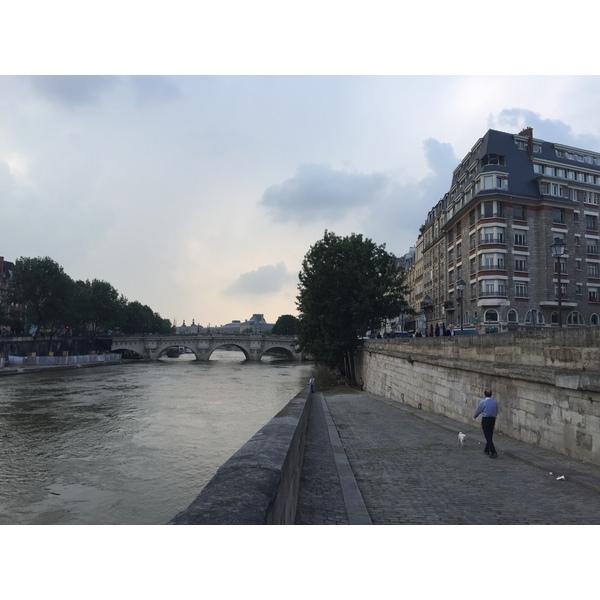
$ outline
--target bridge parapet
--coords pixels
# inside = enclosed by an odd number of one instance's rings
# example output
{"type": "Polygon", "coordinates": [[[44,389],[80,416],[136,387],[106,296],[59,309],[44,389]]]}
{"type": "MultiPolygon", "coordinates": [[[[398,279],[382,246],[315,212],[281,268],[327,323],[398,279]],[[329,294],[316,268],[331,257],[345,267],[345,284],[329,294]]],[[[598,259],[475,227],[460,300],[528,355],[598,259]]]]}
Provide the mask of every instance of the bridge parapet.
{"type": "Polygon", "coordinates": [[[198,360],[208,361],[211,355],[216,349],[227,346],[235,347],[243,352],[248,361],[260,361],[265,353],[276,350],[282,352],[291,360],[303,360],[302,353],[298,350],[296,338],[292,336],[204,335],[180,335],[176,336],[121,336],[112,338],[111,351],[128,350],[134,352],[147,360],[156,360],[170,348],[175,347],[182,347],[189,348],[195,355],[198,360]]]}

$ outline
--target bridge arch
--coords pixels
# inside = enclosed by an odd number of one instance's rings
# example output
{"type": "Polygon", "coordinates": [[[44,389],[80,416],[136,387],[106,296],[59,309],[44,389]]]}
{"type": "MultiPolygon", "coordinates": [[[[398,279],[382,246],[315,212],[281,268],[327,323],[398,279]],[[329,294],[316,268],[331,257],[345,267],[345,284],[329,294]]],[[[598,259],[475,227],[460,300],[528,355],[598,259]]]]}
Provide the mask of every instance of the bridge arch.
{"type": "Polygon", "coordinates": [[[221,344],[213,344],[207,354],[207,360],[210,360],[210,358],[215,351],[221,349],[225,349],[234,348],[242,352],[244,356],[247,361],[251,360],[250,354],[248,352],[244,347],[238,344],[233,343],[229,342],[225,342],[221,344]]]}
{"type": "Polygon", "coordinates": [[[266,346],[263,350],[260,359],[266,355],[271,352],[282,353],[287,360],[295,360],[295,355],[289,348],[284,346],[280,344],[276,344],[266,346]]]}

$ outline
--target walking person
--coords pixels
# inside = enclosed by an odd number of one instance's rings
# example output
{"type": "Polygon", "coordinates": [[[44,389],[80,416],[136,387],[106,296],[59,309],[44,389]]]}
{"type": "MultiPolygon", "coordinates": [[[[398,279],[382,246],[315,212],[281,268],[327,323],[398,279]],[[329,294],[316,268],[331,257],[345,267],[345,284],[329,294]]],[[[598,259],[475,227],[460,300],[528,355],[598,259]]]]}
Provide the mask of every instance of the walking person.
{"type": "Polygon", "coordinates": [[[492,390],[488,388],[483,391],[485,397],[480,403],[475,411],[474,416],[475,420],[481,413],[482,417],[482,428],[486,443],[484,453],[495,459],[498,457],[493,441],[493,435],[495,423],[499,408],[496,400],[492,398],[492,390]]]}

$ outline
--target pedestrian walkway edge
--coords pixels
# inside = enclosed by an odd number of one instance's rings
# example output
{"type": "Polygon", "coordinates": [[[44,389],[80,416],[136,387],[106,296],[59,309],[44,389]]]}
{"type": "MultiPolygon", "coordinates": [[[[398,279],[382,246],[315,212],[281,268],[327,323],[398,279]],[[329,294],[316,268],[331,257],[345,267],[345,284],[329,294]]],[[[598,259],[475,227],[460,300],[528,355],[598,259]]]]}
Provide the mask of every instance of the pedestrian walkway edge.
{"type": "Polygon", "coordinates": [[[343,497],[348,519],[350,525],[373,525],[361,493],[348,460],[345,450],[339,437],[336,426],[330,413],[326,398],[320,392],[314,395],[321,403],[324,413],[328,431],[336,465],[341,485],[343,497]]]}

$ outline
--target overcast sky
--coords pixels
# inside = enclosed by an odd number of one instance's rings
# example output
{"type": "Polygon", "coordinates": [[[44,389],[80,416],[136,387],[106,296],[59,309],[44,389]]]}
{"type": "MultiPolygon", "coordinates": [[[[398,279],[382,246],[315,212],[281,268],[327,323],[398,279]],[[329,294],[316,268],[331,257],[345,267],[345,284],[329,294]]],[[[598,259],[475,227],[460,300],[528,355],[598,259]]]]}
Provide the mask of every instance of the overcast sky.
{"type": "MultiPolygon", "coordinates": [[[[398,255],[404,255],[415,242],[428,211],[448,190],[453,169],[489,127],[516,133],[528,125],[542,139],[600,151],[600,78],[593,76],[466,75],[420,75],[417,66],[400,75],[285,75],[285,64],[268,63],[264,69],[250,68],[249,72],[278,74],[222,75],[218,68],[197,70],[208,75],[131,76],[117,73],[173,72],[156,58],[137,69],[119,57],[88,71],[102,75],[30,75],[21,73],[86,73],[88,65],[35,69],[36,61],[59,47],[60,33],[53,30],[48,43],[20,69],[5,69],[0,77],[0,255],[11,262],[21,257],[50,256],[74,279],[101,279],[109,282],[130,301],[138,300],[172,321],[217,326],[261,312],[270,323],[283,314],[296,314],[297,278],[304,255],[327,229],[341,236],[359,232],[398,255]]],[[[473,52],[471,43],[468,55],[486,65],[512,67],[493,50],[473,52]]],[[[255,46],[242,46],[221,73],[245,73],[231,66],[255,46]]],[[[185,68],[174,72],[196,72],[184,61],[191,53],[178,53],[172,63],[182,60],[185,68]]],[[[267,45],[270,58],[277,61],[281,45],[267,45]]],[[[344,64],[339,70],[326,68],[326,73],[353,73],[344,64]]],[[[71,60],[80,46],[64,44],[71,60]]],[[[360,61],[353,61],[356,72],[369,73],[360,61]]],[[[305,73],[320,73],[309,60],[305,73]]],[[[174,45],[179,39],[179,30],[169,38],[174,45]]],[[[14,36],[15,44],[26,45],[22,37],[14,36]]],[[[380,72],[392,72],[387,61],[380,72]]]]}

